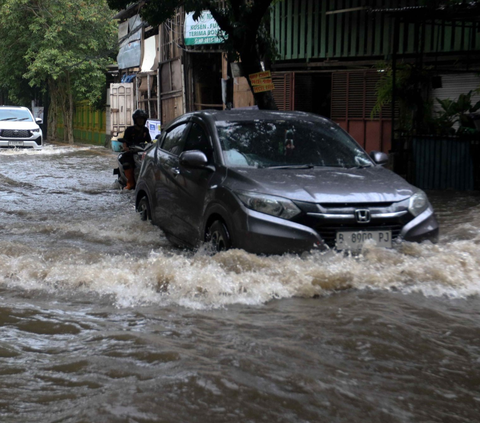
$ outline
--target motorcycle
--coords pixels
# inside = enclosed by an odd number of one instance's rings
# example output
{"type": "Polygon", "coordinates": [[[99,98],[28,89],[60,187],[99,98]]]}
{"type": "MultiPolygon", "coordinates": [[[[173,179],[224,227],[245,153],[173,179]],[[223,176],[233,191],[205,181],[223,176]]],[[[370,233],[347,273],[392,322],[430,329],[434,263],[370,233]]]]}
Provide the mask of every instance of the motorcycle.
{"type": "MultiPolygon", "coordinates": [[[[148,143],[143,146],[134,145],[129,147],[130,151],[134,152],[134,160],[135,166],[134,170],[135,180],[137,180],[139,175],[140,170],[142,161],[145,153],[153,144],[152,143],[148,143]]],[[[127,180],[121,160],[122,156],[127,152],[119,152],[117,159],[117,163],[118,167],[113,170],[113,174],[117,176],[116,185],[122,190],[127,184],[127,180]]],[[[119,141],[123,141],[120,138],[119,141]]]]}

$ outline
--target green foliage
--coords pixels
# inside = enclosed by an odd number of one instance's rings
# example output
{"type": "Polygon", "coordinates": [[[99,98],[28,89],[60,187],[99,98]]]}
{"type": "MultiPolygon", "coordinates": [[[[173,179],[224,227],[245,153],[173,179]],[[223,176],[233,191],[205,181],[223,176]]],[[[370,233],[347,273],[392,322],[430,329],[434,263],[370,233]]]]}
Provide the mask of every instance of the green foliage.
{"type": "MultiPolygon", "coordinates": [[[[426,98],[426,91],[430,84],[431,72],[431,68],[427,67],[418,67],[413,64],[407,63],[398,63],[395,73],[395,83],[396,105],[399,110],[399,116],[398,129],[404,132],[411,132],[415,130],[420,130],[418,120],[420,119],[422,124],[426,124],[425,117],[430,115],[432,104],[426,98]]],[[[377,100],[371,114],[372,118],[378,115],[381,109],[386,106],[391,104],[393,93],[393,71],[391,63],[380,62],[376,67],[382,74],[376,88],[377,100]]]]}
{"type": "Polygon", "coordinates": [[[0,55],[9,59],[0,61],[0,79],[4,87],[18,97],[26,96],[25,81],[30,86],[45,89],[47,80],[55,82],[69,75],[72,93],[76,99],[86,99],[92,102],[99,98],[105,88],[105,69],[107,64],[112,62],[111,56],[115,54],[117,28],[111,17],[111,12],[104,0],[0,0],[0,36],[2,40],[0,47],[0,55]]]}
{"type": "Polygon", "coordinates": [[[442,109],[432,121],[432,129],[437,134],[450,134],[448,135],[475,133],[476,131],[472,118],[469,115],[474,113],[480,110],[480,100],[472,106],[472,97],[478,90],[474,91],[472,90],[465,94],[460,94],[457,100],[436,98],[442,109]],[[458,129],[455,131],[455,125],[458,124],[458,129]]]}
{"type": "MultiPolygon", "coordinates": [[[[396,73],[396,100],[399,110],[399,116],[397,130],[404,133],[427,133],[437,135],[451,135],[476,132],[475,126],[470,115],[480,110],[480,101],[472,106],[472,96],[480,91],[480,89],[470,91],[466,94],[461,94],[456,100],[446,99],[436,99],[441,107],[441,112],[434,112],[433,102],[426,97],[431,81],[431,67],[418,68],[412,64],[399,64],[396,73]]],[[[393,73],[390,63],[378,63],[378,70],[383,73],[377,85],[377,101],[371,113],[371,118],[377,116],[382,108],[391,104],[393,92],[393,73]]]]}

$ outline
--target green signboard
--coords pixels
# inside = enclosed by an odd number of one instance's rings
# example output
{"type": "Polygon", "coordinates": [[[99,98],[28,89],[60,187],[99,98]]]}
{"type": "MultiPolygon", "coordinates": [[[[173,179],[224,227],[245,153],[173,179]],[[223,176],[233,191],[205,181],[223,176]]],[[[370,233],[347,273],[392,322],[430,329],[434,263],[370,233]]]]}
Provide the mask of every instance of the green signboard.
{"type": "Polygon", "coordinates": [[[219,44],[223,42],[226,35],[221,31],[219,26],[212,16],[210,12],[204,10],[197,20],[193,19],[194,12],[191,12],[186,15],[185,24],[185,45],[191,45],[219,44]]]}

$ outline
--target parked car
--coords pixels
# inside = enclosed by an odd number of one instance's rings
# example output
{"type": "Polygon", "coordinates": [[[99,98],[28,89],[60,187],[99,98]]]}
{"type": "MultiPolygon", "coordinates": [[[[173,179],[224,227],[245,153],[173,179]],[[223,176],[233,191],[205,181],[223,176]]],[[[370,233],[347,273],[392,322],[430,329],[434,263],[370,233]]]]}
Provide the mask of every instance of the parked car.
{"type": "Polygon", "coordinates": [[[370,156],[339,126],[326,118],[302,112],[280,112],[256,110],[212,111],[191,112],[176,119],[165,128],[157,145],[148,152],[143,162],[136,190],[136,207],[143,219],[150,219],[161,228],[173,243],[183,246],[196,246],[211,239],[217,249],[240,248],[255,253],[277,254],[329,248],[356,250],[367,240],[372,238],[379,246],[390,247],[400,240],[437,242],[438,224],[426,194],[383,166],[388,160],[386,153],[372,152],[370,156]]]}
{"type": "Polygon", "coordinates": [[[43,147],[43,135],[42,130],[39,125],[43,123],[42,119],[38,118],[35,119],[29,109],[25,107],[9,106],[0,106],[0,147],[21,148],[30,148],[39,149],[43,147]]]}

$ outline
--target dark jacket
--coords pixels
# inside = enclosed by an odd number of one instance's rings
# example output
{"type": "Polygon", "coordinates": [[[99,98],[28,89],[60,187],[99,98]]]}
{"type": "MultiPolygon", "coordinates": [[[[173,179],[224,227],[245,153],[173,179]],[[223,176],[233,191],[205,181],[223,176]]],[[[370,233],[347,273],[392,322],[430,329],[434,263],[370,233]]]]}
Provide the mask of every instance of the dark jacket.
{"type": "Polygon", "coordinates": [[[129,126],[125,131],[123,140],[128,146],[137,145],[141,145],[145,143],[150,143],[151,141],[150,133],[146,127],[142,127],[140,131],[137,126],[129,126]]]}

